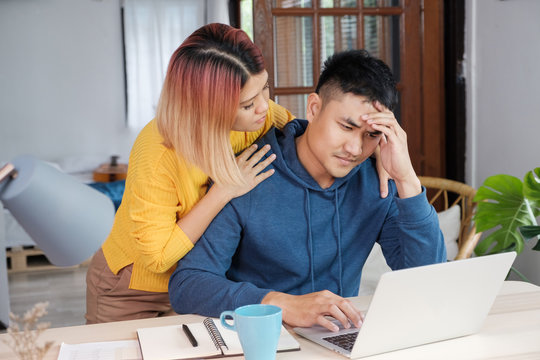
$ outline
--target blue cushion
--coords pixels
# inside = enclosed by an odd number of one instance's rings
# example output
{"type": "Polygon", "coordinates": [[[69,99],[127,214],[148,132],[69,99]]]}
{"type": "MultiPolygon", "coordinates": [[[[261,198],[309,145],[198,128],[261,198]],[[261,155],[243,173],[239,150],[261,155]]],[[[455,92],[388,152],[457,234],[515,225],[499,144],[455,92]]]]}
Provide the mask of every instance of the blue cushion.
{"type": "Polygon", "coordinates": [[[125,180],[119,180],[112,182],[97,182],[88,184],[88,185],[101,192],[108,196],[113,201],[116,211],[120,205],[123,195],[125,187],[125,180]]]}

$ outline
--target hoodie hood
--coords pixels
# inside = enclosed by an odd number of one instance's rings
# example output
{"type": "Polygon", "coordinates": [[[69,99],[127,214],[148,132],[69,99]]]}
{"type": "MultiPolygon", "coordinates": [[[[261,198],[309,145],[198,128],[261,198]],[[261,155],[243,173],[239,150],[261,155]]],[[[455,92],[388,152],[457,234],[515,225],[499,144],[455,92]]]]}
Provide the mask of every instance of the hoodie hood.
{"type": "Polygon", "coordinates": [[[298,157],[296,147],[296,138],[304,134],[309,122],[307,120],[295,119],[287,124],[282,130],[275,129],[275,136],[265,136],[264,140],[264,144],[268,143],[271,147],[273,152],[276,154],[276,158],[272,165],[282,171],[292,181],[303,187],[313,191],[333,191],[338,188],[356,174],[363,163],[355,167],[345,176],[340,178],[336,178],[330,187],[323,189],[307,171],[301,163],[298,157]]]}

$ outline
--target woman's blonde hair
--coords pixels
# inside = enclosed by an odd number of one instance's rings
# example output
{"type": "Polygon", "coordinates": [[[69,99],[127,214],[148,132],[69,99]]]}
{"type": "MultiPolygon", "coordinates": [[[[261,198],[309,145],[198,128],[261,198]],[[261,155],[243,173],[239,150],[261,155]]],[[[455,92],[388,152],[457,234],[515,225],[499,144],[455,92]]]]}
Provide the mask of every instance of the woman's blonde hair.
{"type": "Polygon", "coordinates": [[[264,64],[262,53],[243,31],[224,24],[210,24],[202,27],[189,36],[173,54],[170,61],[157,109],[157,122],[159,131],[163,138],[165,146],[174,148],[178,155],[203,170],[215,183],[242,184],[244,180],[237,166],[230,141],[230,134],[239,106],[240,91],[251,76],[258,74],[264,70],[264,64]]]}

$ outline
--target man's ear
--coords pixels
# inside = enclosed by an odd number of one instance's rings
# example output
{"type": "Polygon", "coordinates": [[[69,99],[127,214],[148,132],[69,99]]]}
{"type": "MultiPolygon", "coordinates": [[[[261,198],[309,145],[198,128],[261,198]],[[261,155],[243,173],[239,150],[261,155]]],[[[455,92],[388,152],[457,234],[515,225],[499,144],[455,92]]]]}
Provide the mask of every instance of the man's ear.
{"type": "Polygon", "coordinates": [[[308,95],[307,102],[306,119],[310,122],[312,122],[318,115],[322,108],[322,100],[320,96],[316,93],[311,93],[308,95]]]}

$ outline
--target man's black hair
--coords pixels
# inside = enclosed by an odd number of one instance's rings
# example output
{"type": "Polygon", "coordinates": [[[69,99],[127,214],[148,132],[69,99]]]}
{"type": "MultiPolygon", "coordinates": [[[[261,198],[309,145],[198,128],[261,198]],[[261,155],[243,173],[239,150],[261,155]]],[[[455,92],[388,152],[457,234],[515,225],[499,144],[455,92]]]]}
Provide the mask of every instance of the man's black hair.
{"type": "Polygon", "coordinates": [[[364,96],[371,101],[378,101],[392,111],[396,106],[398,99],[398,93],[396,87],[396,83],[390,69],[383,61],[372,56],[365,50],[349,50],[336,53],[328,58],[325,62],[315,92],[319,94],[325,99],[325,93],[331,97],[335,95],[335,90],[339,90],[343,93],[352,93],[356,95],[364,96]]]}

